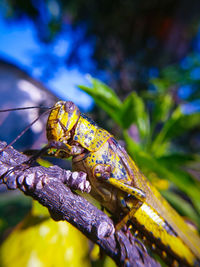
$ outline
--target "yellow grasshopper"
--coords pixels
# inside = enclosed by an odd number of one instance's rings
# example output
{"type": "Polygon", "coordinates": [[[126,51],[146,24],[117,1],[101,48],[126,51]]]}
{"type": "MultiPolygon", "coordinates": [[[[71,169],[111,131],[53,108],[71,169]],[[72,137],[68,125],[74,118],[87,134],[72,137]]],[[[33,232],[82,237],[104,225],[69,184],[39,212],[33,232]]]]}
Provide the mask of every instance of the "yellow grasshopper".
{"type": "Polygon", "coordinates": [[[50,112],[46,126],[48,144],[45,148],[55,148],[50,152],[55,156],[65,158],[72,156],[72,165],[73,171],[82,171],[87,173],[87,178],[91,185],[91,195],[100,202],[103,207],[110,212],[116,223],[116,230],[118,230],[128,223],[132,225],[134,232],[138,234],[152,249],[162,257],[167,264],[175,266],[200,266],[200,239],[198,235],[170,205],[150,183],[139,170],[135,163],[110,133],[100,127],[84,114],[81,114],[77,106],[72,101],[59,101],[54,106],[50,112]]]}
{"type": "Polygon", "coordinates": [[[187,224],[150,183],[139,170],[135,163],[110,133],[100,127],[89,118],[80,112],[77,106],[73,103],[69,101],[58,101],[51,111],[46,125],[47,137],[50,146],[57,148],[54,156],[68,157],[72,156],[72,167],[74,171],[82,171],[86,173],[92,188],[91,195],[100,202],[102,206],[106,208],[118,222],[116,226],[117,230],[129,221],[132,223],[134,229],[157,253],[161,255],[168,264],[178,266],[200,266],[200,239],[197,233],[187,224]]]}

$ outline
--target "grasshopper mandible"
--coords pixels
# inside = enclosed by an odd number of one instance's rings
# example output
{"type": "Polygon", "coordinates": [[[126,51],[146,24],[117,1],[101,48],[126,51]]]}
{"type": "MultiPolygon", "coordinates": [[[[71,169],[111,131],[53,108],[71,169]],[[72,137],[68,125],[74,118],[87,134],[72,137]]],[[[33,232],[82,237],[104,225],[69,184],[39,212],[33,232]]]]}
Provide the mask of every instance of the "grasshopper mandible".
{"type": "Polygon", "coordinates": [[[100,202],[103,207],[110,212],[116,222],[116,231],[128,223],[133,225],[133,230],[169,264],[175,266],[200,266],[200,239],[197,233],[193,230],[187,224],[150,183],[139,170],[135,163],[110,133],[100,127],[84,114],[81,114],[77,106],[72,101],[58,101],[51,110],[48,119],[46,127],[48,143],[45,149],[54,148],[51,152],[54,156],[65,158],[72,156],[72,165],[73,171],[82,171],[86,173],[92,188],[91,195],[100,202]]]}

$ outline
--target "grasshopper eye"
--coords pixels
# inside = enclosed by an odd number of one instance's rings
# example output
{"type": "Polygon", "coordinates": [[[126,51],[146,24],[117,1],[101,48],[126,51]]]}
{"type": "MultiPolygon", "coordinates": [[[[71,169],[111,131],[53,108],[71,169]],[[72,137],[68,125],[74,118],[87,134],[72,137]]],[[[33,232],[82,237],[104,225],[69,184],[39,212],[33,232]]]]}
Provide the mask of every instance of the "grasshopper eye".
{"type": "Polygon", "coordinates": [[[76,107],[74,103],[70,101],[67,101],[65,104],[65,111],[69,113],[72,113],[75,109],[76,107]]]}

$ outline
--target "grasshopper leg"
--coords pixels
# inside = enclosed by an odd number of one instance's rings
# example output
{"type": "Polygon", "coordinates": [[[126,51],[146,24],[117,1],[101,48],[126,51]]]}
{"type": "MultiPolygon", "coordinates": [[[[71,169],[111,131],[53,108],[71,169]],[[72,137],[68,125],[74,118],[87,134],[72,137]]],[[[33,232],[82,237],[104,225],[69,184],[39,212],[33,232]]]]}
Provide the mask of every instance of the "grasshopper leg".
{"type": "Polygon", "coordinates": [[[79,154],[83,151],[77,146],[71,146],[67,144],[63,143],[59,141],[50,141],[50,142],[29,159],[29,160],[25,163],[29,165],[31,164],[41,156],[45,154],[50,149],[54,148],[58,150],[57,152],[56,150],[55,154],[56,156],[56,153],[59,153],[59,151],[63,151],[70,155],[68,156],[77,155],[79,154]]]}
{"type": "MultiPolygon", "coordinates": [[[[135,213],[141,206],[144,202],[146,198],[146,196],[145,192],[140,189],[136,187],[131,186],[119,180],[112,178],[110,178],[106,181],[108,182],[114,186],[125,192],[130,196],[131,196],[135,197],[138,201],[136,202],[134,206],[132,204],[130,208],[128,204],[125,199],[126,206],[127,204],[127,206],[130,210],[116,225],[115,227],[117,231],[121,229],[133,216],[135,213]]],[[[124,199],[121,199],[121,201],[124,201],[124,199]]]]}
{"type": "MultiPolygon", "coordinates": [[[[50,141],[47,145],[40,150],[34,155],[32,156],[26,161],[14,167],[10,170],[7,172],[22,171],[28,168],[41,156],[45,154],[48,150],[52,148],[56,148],[58,151],[59,154],[59,151],[63,151],[69,154],[69,156],[78,155],[82,153],[82,149],[80,147],[76,146],[71,146],[58,141],[50,141]]],[[[55,155],[57,153],[56,151],[55,155]]]]}
{"type": "Polygon", "coordinates": [[[60,150],[65,152],[71,156],[78,155],[81,153],[82,153],[82,149],[79,146],[73,145],[72,146],[66,143],[65,143],[58,141],[50,141],[48,145],[46,146],[49,148],[54,148],[58,149],[58,151],[60,150]]]}
{"type": "Polygon", "coordinates": [[[111,175],[111,166],[106,164],[97,164],[93,169],[93,173],[96,178],[98,179],[106,182],[121,190],[130,195],[134,197],[140,201],[143,202],[145,201],[146,195],[144,191],[136,187],[130,185],[126,183],[121,180],[114,178],[110,177],[111,175]]]}
{"type": "Polygon", "coordinates": [[[110,177],[111,171],[111,166],[106,164],[98,164],[93,168],[93,173],[96,178],[106,182],[110,184],[124,192],[127,193],[128,196],[133,197],[137,200],[138,200],[134,206],[129,207],[128,203],[126,203],[126,201],[122,196],[121,198],[121,202],[125,203],[125,204],[130,210],[125,216],[116,226],[116,230],[118,230],[122,228],[134,214],[140,207],[146,199],[146,195],[144,191],[136,187],[130,185],[126,183],[121,180],[110,177]]]}
{"type": "Polygon", "coordinates": [[[122,229],[123,226],[127,224],[128,221],[132,218],[136,211],[140,208],[143,203],[144,202],[138,201],[138,203],[131,207],[130,211],[115,225],[116,231],[120,231],[118,230],[122,229]]]}

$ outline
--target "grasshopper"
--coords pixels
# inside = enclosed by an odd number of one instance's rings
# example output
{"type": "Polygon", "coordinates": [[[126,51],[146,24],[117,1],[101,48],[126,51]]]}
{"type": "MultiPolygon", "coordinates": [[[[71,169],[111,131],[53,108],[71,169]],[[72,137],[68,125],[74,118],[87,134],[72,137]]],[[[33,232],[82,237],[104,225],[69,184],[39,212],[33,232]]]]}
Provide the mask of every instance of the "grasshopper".
{"type": "Polygon", "coordinates": [[[39,154],[50,148],[54,148],[50,151],[54,156],[65,158],[72,157],[72,167],[73,171],[81,171],[86,173],[91,186],[91,195],[100,202],[103,207],[110,212],[116,222],[116,230],[120,229],[127,224],[131,224],[135,233],[157,253],[162,257],[167,264],[175,266],[200,266],[200,239],[198,235],[169,204],[144,176],[140,171],[133,160],[108,131],[101,128],[94,122],[84,114],[81,114],[77,106],[72,101],[58,101],[51,110],[46,125],[46,129],[48,144],[39,154]]]}

